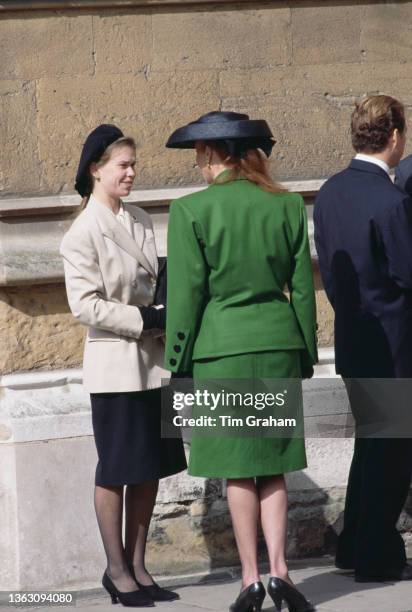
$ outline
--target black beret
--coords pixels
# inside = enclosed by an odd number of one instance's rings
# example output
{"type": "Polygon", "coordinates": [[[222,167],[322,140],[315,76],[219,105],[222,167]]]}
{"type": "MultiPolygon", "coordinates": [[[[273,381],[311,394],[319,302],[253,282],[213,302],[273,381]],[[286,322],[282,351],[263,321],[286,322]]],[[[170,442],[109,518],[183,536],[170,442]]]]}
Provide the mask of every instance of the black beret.
{"type": "Polygon", "coordinates": [[[90,184],[89,173],[89,168],[91,163],[99,161],[107,147],[118,139],[123,137],[124,135],[120,129],[113,125],[107,124],[102,124],[93,130],[87,137],[83,147],[76,176],[75,188],[82,197],[90,194],[88,193],[90,184]]]}

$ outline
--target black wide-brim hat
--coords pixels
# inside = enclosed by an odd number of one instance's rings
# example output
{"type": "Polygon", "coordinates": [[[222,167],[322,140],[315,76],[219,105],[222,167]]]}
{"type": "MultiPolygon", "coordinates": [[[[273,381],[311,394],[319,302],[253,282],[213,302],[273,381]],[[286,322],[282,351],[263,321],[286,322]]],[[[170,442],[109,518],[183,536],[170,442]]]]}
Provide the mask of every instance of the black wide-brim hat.
{"type": "Polygon", "coordinates": [[[175,130],[168,139],[165,147],[172,148],[187,149],[194,148],[196,141],[221,141],[226,144],[231,154],[238,152],[239,156],[246,150],[252,148],[261,148],[268,157],[275,143],[271,130],[265,120],[251,120],[248,115],[234,112],[214,111],[201,116],[197,120],[175,130]]]}
{"type": "Polygon", "coordinates": [[[87,137],[83,147],[76,176],[75,184],[75,188],[82,197],[90,195],[91,182],[89,172],[91,163],[99,161],[107,147],[120,138],[124,136],[123,132],[116,126],[109,124],[102,124],[93,130],[87,137]]]}

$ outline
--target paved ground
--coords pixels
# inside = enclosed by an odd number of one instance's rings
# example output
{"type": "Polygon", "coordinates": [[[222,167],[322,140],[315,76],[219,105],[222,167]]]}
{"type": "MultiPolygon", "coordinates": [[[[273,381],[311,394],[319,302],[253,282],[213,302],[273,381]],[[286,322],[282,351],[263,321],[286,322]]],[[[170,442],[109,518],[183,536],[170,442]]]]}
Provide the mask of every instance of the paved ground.
{"type": "MultiPolygon", "coordinates": [[[[295,583],[316,606],[317,612],[412,612],[412,582],[356,584],[350,574],[337,571],[332,565],[322,560],[291,565],[291,574],[295,583]]],[[[168,604],[157,604],[157,611],[162,612],[228,612],[230,603],[234,601],[239,591],[239,580],[231,577],[231,572],[221,573],[219,581],[219,574],[215,576],[212,582],[210,578],[200,579],[200,583],[187,586],[175,587],[181,597],[179,601],[168,604]]],[[[121,607],[114,608],[102,589],[78,594],[76,609],[88,612],[120,612],[121,607]]],[[[275,612],[275,607],[267,595],[262,609],[267,612],[275,612]]],[[[40,608],[47,611],[57,608],[48,606],[40,608]]],[[[267,584],[267,575],[262,581],[267,584]]],[[[68,612],[75,608],[67,607],[68,612]]]]}

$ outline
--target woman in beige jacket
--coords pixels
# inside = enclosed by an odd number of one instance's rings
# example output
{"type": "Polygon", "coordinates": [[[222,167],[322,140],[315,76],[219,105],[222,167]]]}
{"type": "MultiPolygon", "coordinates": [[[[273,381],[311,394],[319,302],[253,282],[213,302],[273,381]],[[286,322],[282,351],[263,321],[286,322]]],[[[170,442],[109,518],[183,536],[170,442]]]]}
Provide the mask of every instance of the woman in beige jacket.
{"type": "Polygon", "coordinates": [[[76,189],[83,198],[83,209],[63,239],[61,250],[63,258],[68,299],[73,315],[88,328],[85,346],[83,368],[84,384],[91,397],[93,427],[98,457],[95,484],[95,510],[107,558],[107,568],[103,577],[103,584],[115,604],[118,600],[126,606],[152,606],[154,601],[177,599],[177,594],[157,586],[145,568],[145,549],[148,529],[156,497],[159,479],[184,470],[186,464],[181,440],[162,439],[160,429],[160,381],[170,375],[163,369],[164,345],[161,336],[165,326],[165,306],[153,306],[158,264],[152,223],[149,215],[140,209],[122,202],[121,198],[130,194],[135,176],[135,143],[114,126],[103,124],[90,133],[84,145],[76,179],[76,189]],[[124,485],[126,510],[125,542],[121,539],[124,485]]]}

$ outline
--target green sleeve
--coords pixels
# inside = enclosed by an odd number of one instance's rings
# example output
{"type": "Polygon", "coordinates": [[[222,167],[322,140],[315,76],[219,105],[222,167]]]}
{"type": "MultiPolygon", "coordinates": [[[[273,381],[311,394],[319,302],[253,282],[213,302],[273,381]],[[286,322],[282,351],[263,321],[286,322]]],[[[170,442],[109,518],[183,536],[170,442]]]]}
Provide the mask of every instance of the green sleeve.
{"type": "Polygon", "coordinates": [[[295,313],[307,349],[302,354],[302,368],[304,376],[309,375],[313,364],[318,361],[316,341],[316,305],[313,278],[312,266],[309,243],[306,210],[303,200],[300,196],[299,201],[299,223],[294,245],[294,267],[289,285],[291,305],[295,313]]]}
{"type": "Polygon", "coordinates": [[[201,247],[201,229],[182,200],[177,200],[171,204],[168,227],[167,254],[167,313],[165,367],[173,372],[191,372],[193,348],[205,304],[207,283],[207,267],[201,247]]]}

